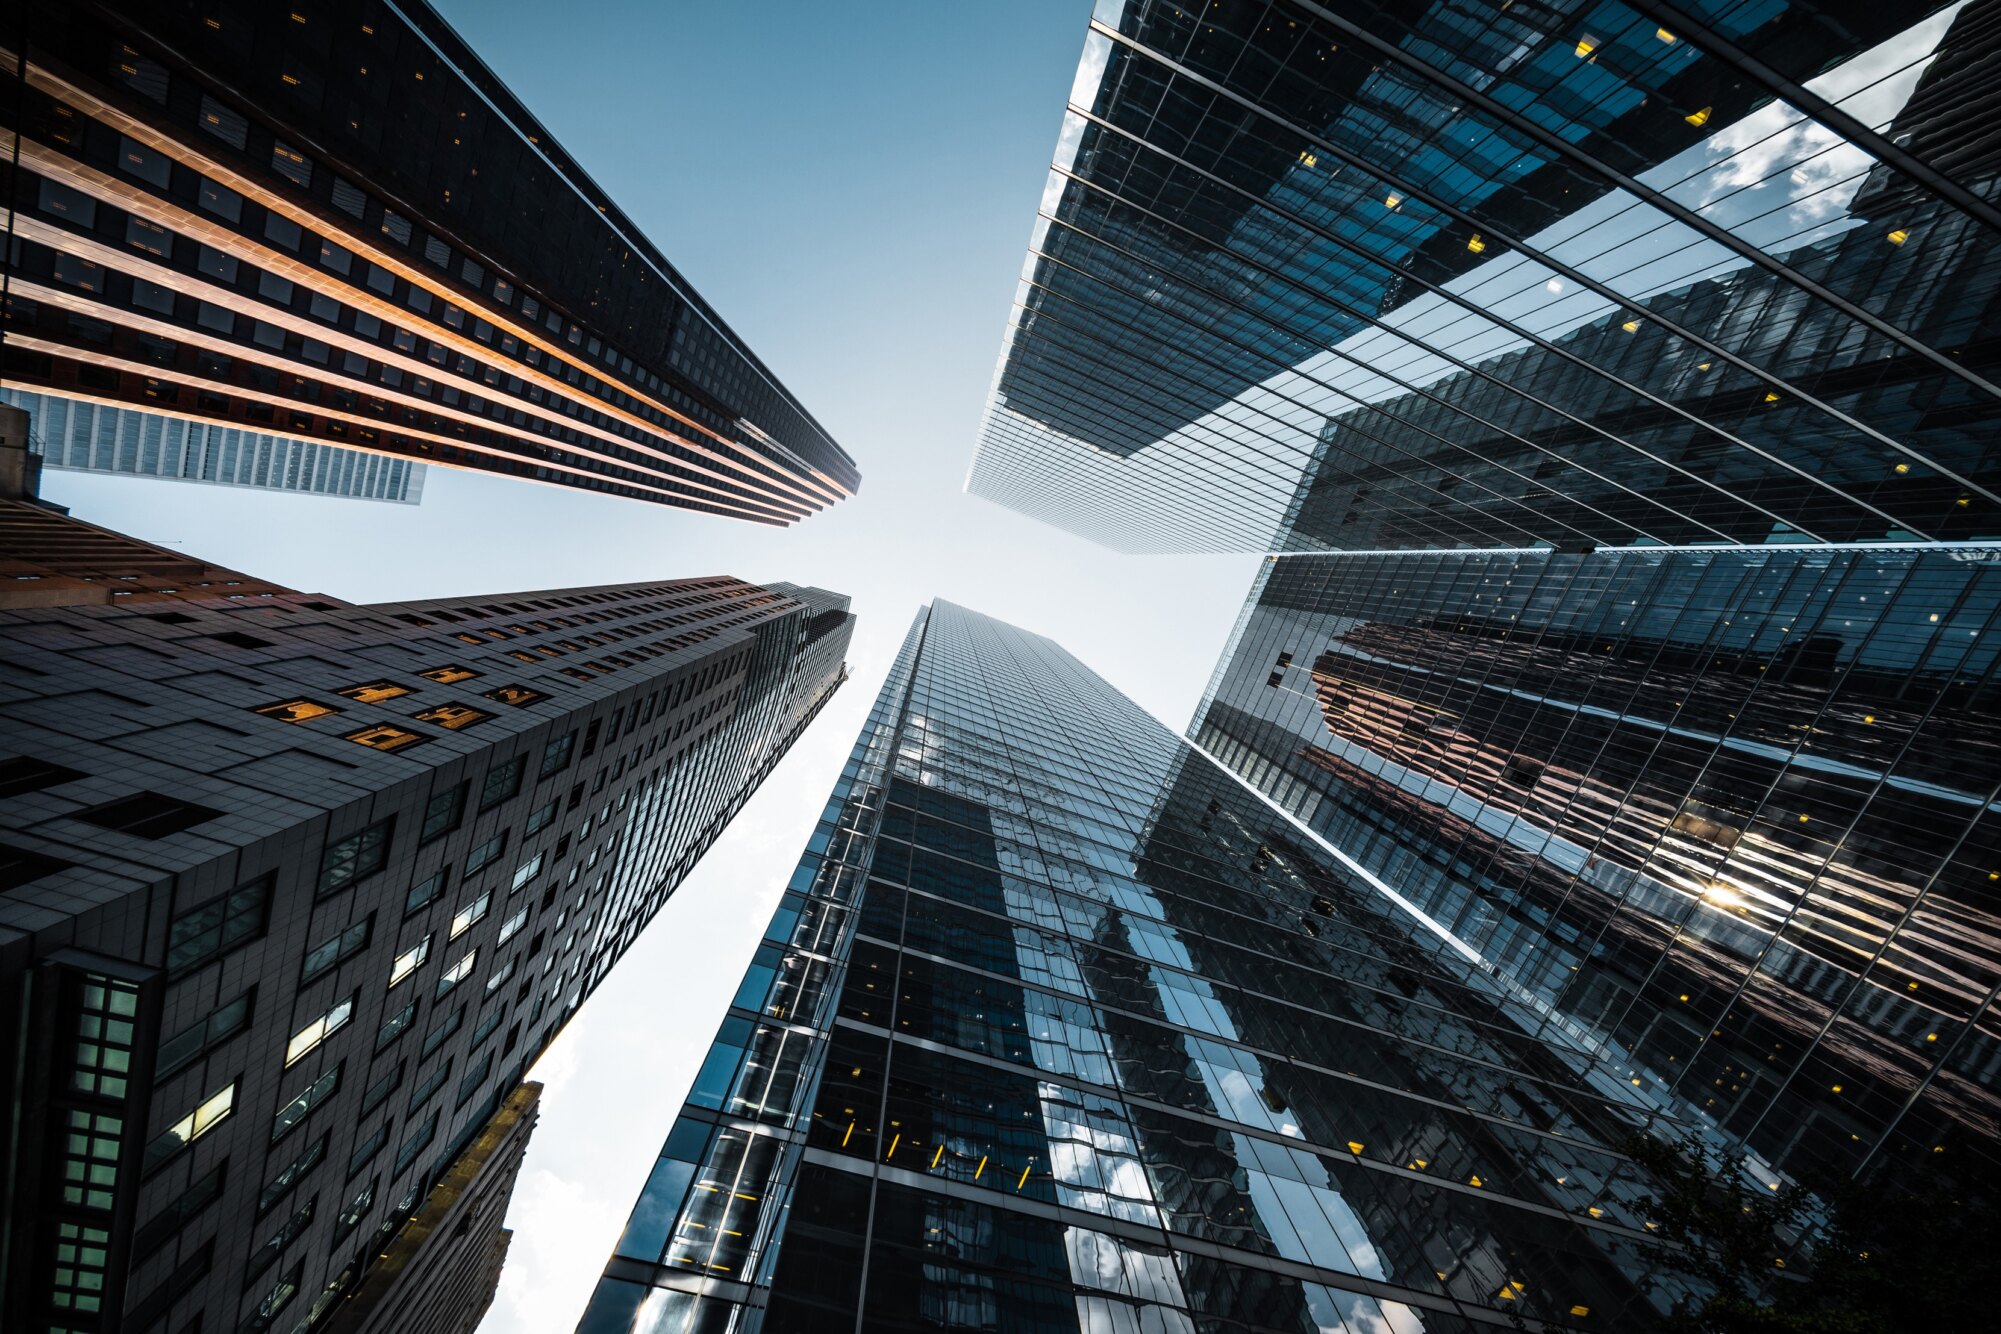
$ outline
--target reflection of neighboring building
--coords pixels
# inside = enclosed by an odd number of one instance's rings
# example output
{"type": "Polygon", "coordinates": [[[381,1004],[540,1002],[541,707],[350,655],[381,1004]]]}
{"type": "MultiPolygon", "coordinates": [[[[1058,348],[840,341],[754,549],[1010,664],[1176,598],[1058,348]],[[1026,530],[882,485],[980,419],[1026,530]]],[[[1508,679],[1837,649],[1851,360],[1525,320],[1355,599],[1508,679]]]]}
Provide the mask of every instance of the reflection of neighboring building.
{"type": "Polygon", "coordinates": [[[1521,1315],[1554,1328],[1648,1328],[1670,1297],[1642,1262],[1644,1180],[1616,1146],[1649,1115],[1625,1079],[1583,1051],[1524,1031],[1507,992],[1428,936],[1413,932],[1257,797],[1050,642],[940,601],[921,611],[578,1328],[590,1334],[719,1328],[758,1310],[766,1328],[1165,1330],[1236,1327],[1414,1333],[1521,1315]]]}
{"type": "Polygon", "coordinates": [[[0,401],[30,412],[37,446],[49,468],[416,504],[420,502],[426,470],[423,464],[392,456],[91,402],[12,390],[0,391],[0,401]]]}
{"type": "Polygon", "coordinates": [[[2001,563],[1920,551],[1726,553],[1288,558],[1269,568],[1229,665],[1194,727],[1194,738],[1574,1023],[1587,1024],[1653,1086],[1687,1100],[1777,1164],[1844,1164],[1941,1148],[1984,1156],[2001,1128],[1992,1082],[2001,1057],[1987,1013],[2001,967],[2001,929],[1989,889],[2001,840],[2001,744],[1991,694],[2001,563]]]}

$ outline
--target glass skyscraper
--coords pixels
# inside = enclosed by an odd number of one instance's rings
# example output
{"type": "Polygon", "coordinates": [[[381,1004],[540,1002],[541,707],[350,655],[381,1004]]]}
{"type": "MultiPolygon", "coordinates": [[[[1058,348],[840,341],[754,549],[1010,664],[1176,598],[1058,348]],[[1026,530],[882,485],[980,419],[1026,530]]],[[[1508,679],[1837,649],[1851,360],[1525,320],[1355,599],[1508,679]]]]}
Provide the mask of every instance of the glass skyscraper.
{"type": "Polygon", "coordinates": [[[79,471],[412,504],[420,503],[426,466],[400,458],[97,403],[16,390],[0,391],[0,403],[25,410],[31,416],[34,442],[46,466],[57,471],[79,471]]]}
{"type": "Polygon", "coordinates": [[[1975,132],[1997,41],[1991,7],[1727,0],[1681,5],[1603,0],[1488,6],[1102,0],[1092,23],[1033,236],[969,489],[1128,551],[1264,551],[2001,538],[2001,472],[1997,472],[2001,231],[1994,139],[1975,132]]]}
{"type": "Polygon", "coordinates": [[[1506,1327],[1512,1316],[1585,1330],[1643,1328],[1675,1291],[1639,1263],[1646,1185],[1619,1146],[1660,1115],[1658,1101],[1560,1032],[1538,1032],[1540,1008],[1475,964],[1465,945],[1421,924],[1267,803],[1046,639],[938,601],[918,615],[581,1322],[586,1334],[938,1329],[1122,1331],[1270,1330],[1394,1334],[1506,1327]]]}
{"type": "Polygon", "coordinates": [[[198,5],[57,0],[31,5],[0,40],[1,118],[13,147],[0,171],[7,192],[5,380],[10,386],[446,466],[583,489],[763,524],[788,525],[848,496],[860,485],[855,464],[587,173],[423,0],[305,0],[283,7],[233,0],[198,5]]]}

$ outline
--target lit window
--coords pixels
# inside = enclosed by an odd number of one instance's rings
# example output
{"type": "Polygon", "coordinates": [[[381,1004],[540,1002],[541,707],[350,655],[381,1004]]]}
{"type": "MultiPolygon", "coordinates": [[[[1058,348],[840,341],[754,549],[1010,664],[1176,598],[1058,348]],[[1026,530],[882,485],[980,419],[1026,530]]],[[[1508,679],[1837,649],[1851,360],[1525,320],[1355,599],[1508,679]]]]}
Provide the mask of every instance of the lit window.
{"type": "Polygon", "coordinates": [[[544,854],[539,852],[535,856],[517,868],[512,878],[510,891],[519,889],[539,874],[544,862],[544,854]]]}
{"type": "Polygon", "coordinates": [[[473,974],[477,961],[478,949],[471,950],[442,975],[437,986],[435,994],[441,997],[473,974]]]}
{"type": "Polygon", "coordinates": [[[449,939],[455,939],[483,918],[489,909],[490,893],[482,893],[475,900],[461,908],[453,917],[449,939]]]}
{"type": "Polygon", "coordinates": [[[450,684],[477,677],[480,673],[459,665],[452,664],[420,672],[418,675],[438,683],[450,684]]]}
{"type": "Polygon", "coordinates": [[[237,1085],[233,1082],[204,1100],[193,1110],[154,1139],[146,1148],[145,1169],[149,1172],[171,1158],[204,1134],[232,1112],[237,1085]]]}
{"type": "Polygon", "coordinates": [[[425,741],[425,737],[408,729],[385,723],[363,728],[346,734],[343,738],[375,749],[386,751],[401,749],[425,741]]]}
{"type": "Polygon", "coordinates": [[[340,689],[335,693],[360,703],[375,703],[409,694],[411,689],[389,681],[377,681],[340,689]]]}
{"type": "Polygon", "coordinates": [[[543,693],[515,684],[500,686],[484,692],[482,697],[516,707],[522,707],[546,697],[543,693]]]}
{"type": "Polygon", "coordinates": [[[287,1068],[320,1045],[325,1039],[346,1026],[353,1016],[354,1001],[352,997],[338,1003],[294,1034],[288,1044],[284,1063],[287,1068]]]}
{"type": "Polygon", "coordinates": [[[397,955],[393,962],[389,987],[393,989],[418,969],[427,961],[432,939],[428,933],[417,945],[397,955]]]}
{"type": "Polygon", "coordinates": [[[288,723],[299,723],[339,713],[339,709],[302,698],[255,707],[252,712],[288,723]]]}
{"type": "Polygon", "coordinates": [[[497,944],[504,945],[522,929],[529,917],[530,907],[524,906],[501,924],[497,944]]]}
{"type": "Polygon", "coordinates": [[[449,730],[459,730],[493,718],[493,714],[461,704],[442,704],[415,714],[417,720],[433,724],[449,730]]]}

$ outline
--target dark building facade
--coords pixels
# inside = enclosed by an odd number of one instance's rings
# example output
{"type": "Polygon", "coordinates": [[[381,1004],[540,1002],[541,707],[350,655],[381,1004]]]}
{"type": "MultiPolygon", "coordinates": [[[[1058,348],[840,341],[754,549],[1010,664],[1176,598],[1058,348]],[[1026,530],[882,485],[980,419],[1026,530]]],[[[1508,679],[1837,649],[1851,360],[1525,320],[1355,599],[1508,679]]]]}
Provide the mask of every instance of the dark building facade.
{"type": "Polygon", "coordinates": [[[10,561],[9,589],[38,590],[0,612],[0,1018],[6,1103],[15,1119],[3,1170],[5,1327],[33,1332],[328,1328],[352,1294],[351,1328],[404,1327],[400,1303],[497,1273],[499,1212],[533,1109],[511,1101],[531,1065],[845,678],[846,599],[817,589],[710,578],[361,607],[246,580],[19,501],[5,515],[33,513],[45,563],[10,561]],[[397,1271],[370,1286],[370,1267],[387,1254],[397,1271]]]}
{"type": "Polygon", "coordinates": [[[860,478],[850,459],[621,211],[433,11],[423,3],[159,4],[68,0],[35,6],[5,36],[8,225],[5,378],[14,387],[419,461],[586,489],[759,523],[788,524],[852,493],[860,478]]]}
{"type": "Polygon", "coordinates": [[[1114,546],[1135,551],[1257,551],[1971,539],[2001,537],[2001,480],[1989,442],[2001,420],[2001,250],[1990,98],[2001,27],[1991,0],[1965,6],[1564,0],[1534,5],[1256,3],[1226,6],[1134,0],[1097,7],[1037,223],[968,489],[1114,546]]]}
{"type": "Polygon", "coordinates": [[[2001,1016],[1993,1005],[2001,978],[2001,548],[1858,548],[1290,557],[1270,561],[1190,736],[1550,1008],[1549,1025],[1612,1059],[1629,1078],[1788,1173],[1892,1173],[1919,1163],[1973,1180],[2001,1180],[2001,1016]]]}
{"type": "Polygon", "coordinates": [[[1645,1329],[1674,1294],[1639,1263],[1646,1183],[1614,1145],[1658,1115],[1653,1100],[1561,1034],[1531,1033],[1540,1012],[1384,899],[1271,806],[1048,640],[939,601],[920,612],[578,1327],[589,1334],[940,1329],[1125,1331],[1266,1330],[1387,1334],[1514,1328],[1645,1329]]]}

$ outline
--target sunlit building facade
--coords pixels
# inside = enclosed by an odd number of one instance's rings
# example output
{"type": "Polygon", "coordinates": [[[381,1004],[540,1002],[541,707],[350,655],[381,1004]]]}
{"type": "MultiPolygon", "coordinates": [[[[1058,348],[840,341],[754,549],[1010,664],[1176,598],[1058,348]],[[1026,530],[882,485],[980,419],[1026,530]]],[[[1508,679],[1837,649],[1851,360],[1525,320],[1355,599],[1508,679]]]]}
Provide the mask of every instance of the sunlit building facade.
{"type": "Polygon", "coordinates": [[[18,501],[0,514],[9,599],[0,613],[0,1052],[0,1095],[12,1116],[0,1180],[7,1215],[0,1325],[29,1334],[202,1330],[465,1330],[490,1297],[507,1242],[501,1219],[535,1110],[523,1076],[845,679],[846,598],[816,589],[719,577],[359,606],[251,580],[18,501]]]}
{"type": "Polygon", "coordinates": [[[5,380],[10,386],[221,426],[640,500],[756,523],[787,525],[853,493],[860,478],[851,460],[593,180],[427,4],[306,0],[281,8],[238,0],[202,5],[64,2],[32,5],[0,41],[8,192],[5,380]]]}
{"type": "Polygon", "coordinates": [[[0,402],[30,413],[35,446],[48,469],[148,478],[410,504],[420,504],[426,465],[394,457],[143,411],[10,389],[0,391],[0,402]]]}
{"type": "Polygon", "coordinates": [[[2001,426],[2001,209],[1995,202],[2001,143],[1984,127],[1998,37],[1992,6],[1715,1],[1675,6],[1578,0],[1515,6],[1250,4],[1104,0],[1093,19],[1003,349],[969,490],[1121,549],[1136,551],[1272,551],[1978,539],[2001,537],[2001,456],[1987,446],[2001,426]]]}
{"type": "Polygon", "coordinates": [[[1050,641],[941,601],[920,611],[578,1328],[588,1334],[972,1328],[1097,1331],[1271,1330],[1391,1334],[1506,1328],[1644,1329],[1676,1293],[1641,1264],[1646,1185],[1617,1146],[1659,1114],[1648,1094],[1560,1034],[1531,1034],[1540,1012],[1348,870],[1285,817],[1050,641]]]}

